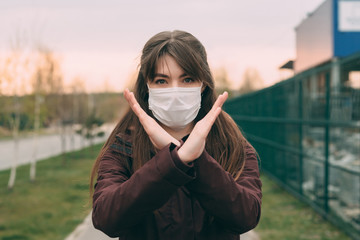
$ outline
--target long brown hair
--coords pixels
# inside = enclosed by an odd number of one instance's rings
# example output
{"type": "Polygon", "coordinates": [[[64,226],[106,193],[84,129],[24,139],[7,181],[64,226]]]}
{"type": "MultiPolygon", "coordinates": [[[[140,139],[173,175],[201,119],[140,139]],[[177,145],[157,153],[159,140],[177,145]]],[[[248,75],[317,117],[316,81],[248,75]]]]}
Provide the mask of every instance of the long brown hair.
{"type": "MultiPolygon", "coordinates": [[[[214,88],[214,81],[207,60],[207,55],[205,49],[198,39],[189,33],[177,30],[172,32],[168,31],[159,33],[152,37],[145,45],[142,52],[139,74],[134,89],[134,94],[139,104],[144,110],[148,114],[153,117],[152,113],[148,107],[148,95],[147,82],[153,79],[159,58],[167,54],[175,59],[187,74],[202,81],[204,89],[202,93],[201,107],[195,122],[203,118],[210,110],[217,98],[214,88]]],[[[228,114],[222,111],[216,120],[209,133],[206,142],[206,151],[227,171],[236,179],[239,177],[244,166],[245,152],[245,140],[236,124],[228,114]]],[[[134,172],[146,163],[151,157],[151,153],[156,151],[143,127],[134,113],[129,108],[126,113],[113,130],[107,141],[102,148],[96,160],[92,169],[90,181],[90,194],[92,195],[94,182],[102,157],[109,147],[115,140],[115,136],[119,133],[124,133],[131,128],[132,146],[132,171],[134,172]]]]}

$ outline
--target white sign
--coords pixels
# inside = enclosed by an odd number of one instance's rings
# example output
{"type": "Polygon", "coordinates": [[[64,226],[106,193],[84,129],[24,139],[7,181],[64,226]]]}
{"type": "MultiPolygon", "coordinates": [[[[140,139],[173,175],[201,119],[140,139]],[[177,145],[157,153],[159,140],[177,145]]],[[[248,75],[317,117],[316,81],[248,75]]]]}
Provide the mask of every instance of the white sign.
{"type": "Polygon", "coordinates": [[[349,31],[353,31],[360,32],[360,0],[353,1],[349,0],[351,1],[339,1],[338,18],[339,21],[338,24],[339,31],[344,31],[348,32],[349,31]]]}

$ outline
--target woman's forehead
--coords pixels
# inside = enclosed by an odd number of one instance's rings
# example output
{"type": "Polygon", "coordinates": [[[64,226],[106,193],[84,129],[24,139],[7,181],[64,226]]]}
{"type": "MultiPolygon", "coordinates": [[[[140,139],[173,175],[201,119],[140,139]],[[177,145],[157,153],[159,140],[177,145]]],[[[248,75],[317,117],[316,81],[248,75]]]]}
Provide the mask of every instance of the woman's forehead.
{"type": "Polygon", "coordinates": [[[170,76],[181,76],[185,74],[186,74],[184,69],[179,65],[175,58],[167,54],[162,56],[158,59],[158,60],[156,64],[155,71],[155,75],[160,74],[170,76]]]}

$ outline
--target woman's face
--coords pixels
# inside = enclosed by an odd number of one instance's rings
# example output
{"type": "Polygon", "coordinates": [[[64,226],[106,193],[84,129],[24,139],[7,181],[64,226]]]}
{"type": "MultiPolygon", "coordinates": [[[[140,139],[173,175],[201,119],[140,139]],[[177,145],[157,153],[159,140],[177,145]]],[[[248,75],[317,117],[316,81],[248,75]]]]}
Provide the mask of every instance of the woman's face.
{"type": "Polygon", "coordinates": [[[195,79],[184,72],[184,71],[179,65],[174,58],[168,55],[163,55],[165,56],[160,57],[157,64],[154,76],[155,76],[153,80],[148,82],[150,88],[164,88],[185,87],[197,87],[201,86],[201,82],[199,79],[195,79]]]}

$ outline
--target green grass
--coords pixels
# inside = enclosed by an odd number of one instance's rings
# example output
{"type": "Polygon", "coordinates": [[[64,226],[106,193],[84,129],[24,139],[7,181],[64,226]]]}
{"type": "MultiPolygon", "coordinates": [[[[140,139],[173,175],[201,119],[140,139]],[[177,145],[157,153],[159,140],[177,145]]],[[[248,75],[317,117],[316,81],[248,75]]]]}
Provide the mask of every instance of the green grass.
{"type": "Polygon", "coordinates": [[[265,174],[262,174],[263,189],[262,210],[262,214],[260,222],[255,231],[259,234],[261,239],[268,240],[350,240],[350,238],[333,225],[325,220],[306,204],[300,201],[285,191],[268,178],[265,174]]]}
{"type": "Polygon", "coordinates": [[[64,239],[68,234],[72,232],[77,225],[81,223],[90,210],[91,206],[89,202],[88,187],[89,174],[93,163],[102,145],[95,145],[92,150],[88,149],[65,154],[64,157],[60,156],[41,161],[37,163],[37,175],[36,180],[33,184],[29,180],[29,165],[22,166],[18,168],[14,190],[8,191],[7,186],[10,170],[0,171],[0,240],[49,240],[64,239]]]}

